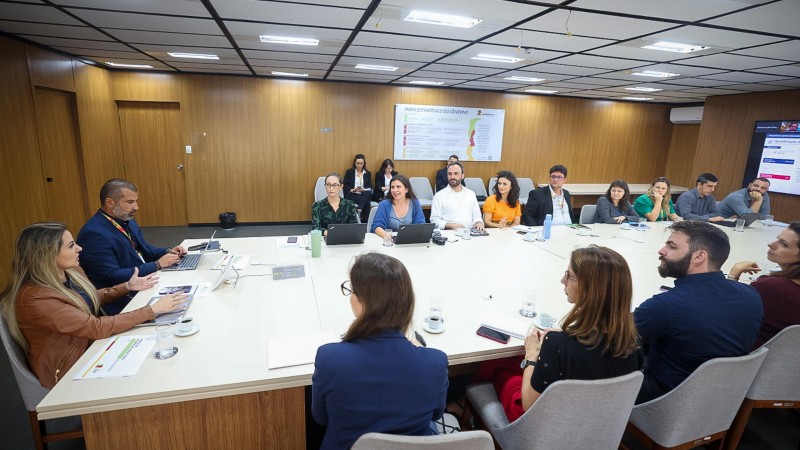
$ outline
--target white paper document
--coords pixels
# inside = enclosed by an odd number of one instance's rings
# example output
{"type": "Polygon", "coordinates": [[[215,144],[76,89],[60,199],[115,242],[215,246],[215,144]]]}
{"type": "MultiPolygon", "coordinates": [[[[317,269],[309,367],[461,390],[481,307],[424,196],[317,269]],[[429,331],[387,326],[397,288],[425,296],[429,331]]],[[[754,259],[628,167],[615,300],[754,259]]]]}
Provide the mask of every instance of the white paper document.
{"type": "Polygon", "coordinates": [[[269,369],[274,369],[299,365],[310,364],[314,362],[317,350],[322,345],[334,342],[339,342],[340,340],[334,333],[330,332],[304,335],[287,338],[270,339],[268,342],[267,356],[269,369]]]}
{"type": "Polygon", "coordinates": [[[146,358],[154,353],[155,336],[118,336],[113,338],[75,375],[74,380],[120,377],[126,377],[135,375],[146,358]]]}

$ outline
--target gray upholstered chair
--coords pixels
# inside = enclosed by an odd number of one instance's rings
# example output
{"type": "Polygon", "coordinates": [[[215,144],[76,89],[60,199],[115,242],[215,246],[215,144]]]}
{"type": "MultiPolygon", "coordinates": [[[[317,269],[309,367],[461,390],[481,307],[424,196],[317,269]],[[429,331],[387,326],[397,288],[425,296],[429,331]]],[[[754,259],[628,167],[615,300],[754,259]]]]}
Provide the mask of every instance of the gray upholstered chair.
{"type": "MultiPolygon", "coordinates": [[[[474,192],[476,196],[480,196],[487,197],[488,195],[484,184],[481,178],[465,178],[464,180],[466,187],[474,192]]],[[[486,201],[480,200],[478,202],[481,208],[486,201]]]]}
{"type": "Polygon", "coordinates": [[[37,420],[36,407],[48,393],[49,389],[42,387],[38,379],[28,368],[24,350],[12,337],[5,318],[0,314],[0,338],[9,357],[10,362],[29,417],[35,445],[38,450],[45,449],[48,442],[69,439],[83,438],[83,429],[71,431],[47,434],[44,421],[37,420]]]}
{"type": "MultiPolygon", "coordinates": [[[[322,176],[317,179],[315,186],[314,195],[314,202],[316,202],[327,197],[327,192],[325,186],[325,178],[326,177],[322,176]]],[[[340,190],[340,197],[344,197],[344,194],[342,190],[340,190]]]]}
{"type": "Polygon", "coordinates": [[[531,407],[517,420],[510,423],[497,396],[493,383],[480,383],[467,387],[467,398],[479,416],[502,448],[507,450],[526,449],[570,450],[584,448],[616,450],[619,445],[632,408],[643,379],[642,373],[637,371],[624,376],[599,380],[562,380],[550,385],[531,407]]]}
{"type": "Polygon", "coordinates": [[[595,205],[582,205],[579,221],[579,224],[593,224],[597,206],[595,205]]]}
{"type": "Polygon", "coordinates": [[[406,436],[378,433],[368,433],[360,437],[352,447],[352,450],[403,450],[423,448],[434,450],[494,450],[494,445],[490,434],[481,430],[431,436],[406,436]]]}
{"type": "Polygon", "coordinates": [[[769,351],[742,403],[725,440],[722,448],[732,450],[736,448],[753,409],[768,408],[798,408],[800,401],[800,325],[795,325],[784,329],[763,345],[769,351]]]}
{"type": "Polygon", "coordinates": [[[520,187],[520,201],[522,205],[526,205],[529,195],[530,191],[536,189],[534,182],[531,178],[518,178],[517,180],[520,187]]]}
{"type": "Polygon", "coordinates": [[[423,208],[428,207],[432,206],[433,192],[429,179],[425,177],[410,177],[409,181],[415,195],[423,208]]]}
{"type": "Polygon", "coordinates": [[[371,232],[372,225],[377,211],[377,206],[373,206],[370,210],[368,218],[367,227],[367,233],[371,232]]]}
{"type": "Polygon", "coordinates": [[[634,407],[627,430],[632,435],[636,437],[649,448],[664,449],[678,448],[686,449],[711,443],[720,439],[724,439],[738,409],[768,352],[766,348],[762,348],[757,351],[741,357],[717,358],[708,361],[700,366],[685,380],[673,390],[662,396],[634,407]]]}

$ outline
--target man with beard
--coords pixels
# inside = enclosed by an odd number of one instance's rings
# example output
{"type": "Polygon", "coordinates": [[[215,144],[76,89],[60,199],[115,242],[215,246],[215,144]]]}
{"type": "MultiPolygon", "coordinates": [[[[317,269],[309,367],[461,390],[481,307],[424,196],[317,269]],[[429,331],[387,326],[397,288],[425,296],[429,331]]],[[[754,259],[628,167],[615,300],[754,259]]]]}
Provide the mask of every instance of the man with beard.
{"type": "Polygon", "coordinates": [[[449,165],[447,169],[448,183],[446,187],[435,194],[432,202],[430,220],[440,229],[476,228],[480,230],[484,230],[484,224],[475,193],[461,184],[464,177],[464,170],[462,164],[457,161],[449,165]]]}
{"type": "MultiPolygon", "coordinates": [[[[447,171],[449,165],[455,162],[460,161],[458,155],[454,154],[449,156],[448,160],[445,164],[445,167],[437,171],[436,178],[436,192],[440,191],[449,185],[447,171]]],[[[465,185],[465,183],[462,179],[461,185],[465,185]]]]}
{"type": "Polygon", "coordinates": [[[662,277],[676,278],[674,288],[654,296],[642,303],[634,312],[634,320],[647,354],[644,372],[645,378],[636,403],[642,403],[658,397],[674,389],[700,365],[713,358],[742,356],[750,351],[759,331],[763,316],[763,307],[759,294],[750,286],[727,279],[720,269],[729,256],[730,244],[727,235],[721,230],[707,222],[685,221],[674,223],[666,229],[672,233],[658,253],[661,263],[657,269],[662,277]]]}
{"type": "MultiPolygon", "coordinates": [[[[83,248],[80,257],[80,265],[92,283],[99,289],[116,285],[129,280],[137,267],[139,276],[145,276],[176,263],[188,252],[183,247],[177,246],[169,249],[152,246],[146,242],[136,222],[133,218],[138,210],[138,195],[136,186],[124,179],[111,179],[102,186],[100,193],[101,207],[93,217],[89,219],[79,232],[76,242],[83,248]]],[[[136,292],[132,291],[130,295],[102,306],[106,315],[115,315],[122,311],[136,292]]]]}
{"type": "Polygon", "coordinates": [[[768,192],[770,185],[770,181],[766,178],[756,178],[745,188],[732,192],[721,201],[718,205],[721,216],[728,218],[737,218],[748,213],[758,213],[761,219],[770,214],[770,202],[768,192]]]}

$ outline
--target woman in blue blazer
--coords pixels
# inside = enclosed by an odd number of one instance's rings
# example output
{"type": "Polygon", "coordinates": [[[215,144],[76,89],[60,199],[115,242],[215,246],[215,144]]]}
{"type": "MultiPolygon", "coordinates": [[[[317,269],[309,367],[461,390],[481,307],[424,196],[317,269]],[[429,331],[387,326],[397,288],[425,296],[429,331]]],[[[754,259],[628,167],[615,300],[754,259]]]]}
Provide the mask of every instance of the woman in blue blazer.
{"type": "Polygon", "coordinates": [[[311,410],[315,421],[327,427],[321,449],[349,449],[361,435],[371,432],[388,433],[402,435],[430,435],[437,434],[431,422],[440,418],[444,412],[448,384],[446,355],[439,350],[420,347],[406,337],[413,318],[415,300],[413,287],[409,273],[398,259],[378,253],[368,253],[356,257],[350,270],[350,279],[341,284],[342,295],[349,296],[352,310],[356,318],[343,337],[342,342],[322,345],[317,352],[313,377],[311,410]]]}
{"type": "Polygon", "coordinates": [[[391,179],[389,196],[379,204],[370,231],[384,238],[384,231],[389,230],[398,231],[401,225],[416,224],[420,224],[425,223],[425,218],[419,201],[414,194],[409,179],[403,175],[396,175],[391,179]]]}

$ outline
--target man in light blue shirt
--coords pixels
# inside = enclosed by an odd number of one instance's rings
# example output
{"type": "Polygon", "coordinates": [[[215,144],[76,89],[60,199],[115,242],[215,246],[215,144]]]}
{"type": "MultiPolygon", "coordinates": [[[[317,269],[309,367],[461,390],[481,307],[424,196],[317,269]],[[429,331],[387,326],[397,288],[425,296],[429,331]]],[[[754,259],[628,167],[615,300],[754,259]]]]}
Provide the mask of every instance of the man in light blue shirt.
{"type": "Polygon", "coordinates": [[[675,206],[678,214],[686,220],[693,220],[717,222],[726,220],[720,214],[715,199],[712,195],[718,182],[717,177],[710,173],[703,173],[698,176],[696,183],[696,187],[680,195],[675,206]]]}
{"type": "Polygon", "coordinates": [[[745,188],[732,192],[723,200],[718,204],[721,215],[727,218],[737,218],[748,213],[758,213],[761,219],[770,214],[770,202],[768,192],[770,185],[770,181],[765,178],[756,178],[745,188]]]}

